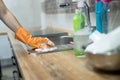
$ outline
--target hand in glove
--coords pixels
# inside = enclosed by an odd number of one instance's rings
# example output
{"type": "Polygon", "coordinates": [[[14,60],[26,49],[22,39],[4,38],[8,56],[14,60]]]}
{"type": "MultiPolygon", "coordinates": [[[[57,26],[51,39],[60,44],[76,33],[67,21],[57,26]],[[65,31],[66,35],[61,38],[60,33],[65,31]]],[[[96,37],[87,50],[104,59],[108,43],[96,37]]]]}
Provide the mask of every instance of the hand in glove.
{"type": "Polygon", "coordinates": [[[24,43],[32,47],[37,48],[44,48],[43,44],[42,46],[43,43],[47,45],[47,48],[55,46],[54,45],[54,43],[47,38],[41,37],[32,37],[32,35],[27,32],[23,27],[19,27],[15,32],[15,38],[24,43]]]}

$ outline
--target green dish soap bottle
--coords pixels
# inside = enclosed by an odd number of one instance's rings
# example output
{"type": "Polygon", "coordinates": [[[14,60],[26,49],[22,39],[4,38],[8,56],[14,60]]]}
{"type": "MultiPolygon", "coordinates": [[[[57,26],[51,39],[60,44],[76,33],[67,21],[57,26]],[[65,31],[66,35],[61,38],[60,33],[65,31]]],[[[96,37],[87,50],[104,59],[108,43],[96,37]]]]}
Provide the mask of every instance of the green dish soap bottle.
{"type": "Polygon", "coordinates": [[[78,1],[78,6],[76,7],[75,14],[73,18],[73,25],[74,33],[73,37],[74,43],[74,55],[78,57],[79,56],[83,55],[83,51],[84,52],[82,48],[81,50],[81,42],[82,44],[81,38],[84,38],[84,36],[80,36],[79,33],[81,34],[82,29],[85,27],[85,22],[84,9],[84,4],[82,0],[79,2],[78,1]]]}

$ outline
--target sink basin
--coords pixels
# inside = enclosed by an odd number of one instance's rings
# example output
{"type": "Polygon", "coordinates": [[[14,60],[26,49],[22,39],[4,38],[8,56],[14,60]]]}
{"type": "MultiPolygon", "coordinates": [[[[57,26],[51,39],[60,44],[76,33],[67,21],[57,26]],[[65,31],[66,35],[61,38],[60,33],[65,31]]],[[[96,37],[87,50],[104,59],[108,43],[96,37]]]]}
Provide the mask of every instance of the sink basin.
{"type": "Polygon", "coordinates": [[[70,44],[70,42],[73,42],[73,38],[70,36],[59,36],[57,37],[50,37],[48,38],[56,44],[54,45],[63,45],[70,44]]]}
{"type": "Polygon", "coordinates": [[[49,39],[55,43],[55,46],[58,48],[54,51],[60,51],[69,50],[73,49],[73,45],[69,43],[73,42],[73,38],[70,36],[60,36],[58,37],[50,37],[49,39]]]}

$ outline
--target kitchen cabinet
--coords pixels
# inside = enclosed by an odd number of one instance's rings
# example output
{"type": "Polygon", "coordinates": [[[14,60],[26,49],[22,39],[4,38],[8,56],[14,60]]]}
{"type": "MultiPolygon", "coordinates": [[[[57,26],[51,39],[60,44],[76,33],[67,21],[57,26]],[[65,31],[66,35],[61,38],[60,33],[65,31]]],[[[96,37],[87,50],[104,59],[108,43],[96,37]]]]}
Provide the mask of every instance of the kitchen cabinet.
{"type": "Polygon", "coordinates": [[[8,35],[4,34],[3,34],[1,35],[0,36],[0,50],[1,48],[0,53],[0,58],[2,59],[6,59],[11,58],[12,54],[12,52],[10,44],[8,39],[8,35]]]}
{"type": "Polygon", "coordinates": [[[114,74],[113,72],[108,73],[104,72],[97,71],[92,68],[87,64],[86,59],[85,57],[79,58],[75,57],[74,54],[73,50],[64,51],[51,53],[35,55],[29,55],[27,52],[21,45],[17,40],[15,40],[13,36],[9,34],[9,36],[14,52],[15,57],[18,64],[19,70],[20,68],[21,75],[23,80],[120,80],[120,73],[118,72],[114,74]]]}

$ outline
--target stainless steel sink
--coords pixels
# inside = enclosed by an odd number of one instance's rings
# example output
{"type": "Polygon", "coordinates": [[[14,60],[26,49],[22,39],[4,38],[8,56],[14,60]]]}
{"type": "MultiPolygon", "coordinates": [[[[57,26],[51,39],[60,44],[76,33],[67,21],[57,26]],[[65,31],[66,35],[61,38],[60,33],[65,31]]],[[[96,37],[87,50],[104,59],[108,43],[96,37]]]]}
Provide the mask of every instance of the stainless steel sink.
{"type": "Polygon", "coordinates": [[[58,37],[50,37],[49,39],[55,43],[55,46],[58,48],[54,51],[61,51],[68,50],[72,50],[73,49],[73,45],[70,43],[73,42],[73,37],[69,36],[60,36],[58,37]]]}
{"type": "Polygon", "coordinates": [[[59,36],[57,37],[50,37],[48,38],[56,44],[54,45],[63,45],[70,44],[70,42],[73,42],[73,38],[70,36],[59,36]]]}

